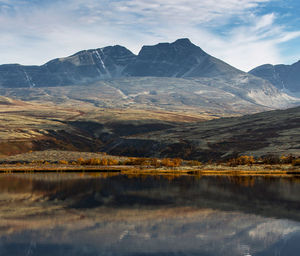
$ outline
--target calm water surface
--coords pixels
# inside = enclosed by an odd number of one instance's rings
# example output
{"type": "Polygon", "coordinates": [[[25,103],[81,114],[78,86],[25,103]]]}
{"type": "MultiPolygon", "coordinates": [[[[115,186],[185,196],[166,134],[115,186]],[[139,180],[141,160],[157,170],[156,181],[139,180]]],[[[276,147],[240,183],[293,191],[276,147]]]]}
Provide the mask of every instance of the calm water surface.
{"type": "Polygon", "coordinates": [[[0,255],[10,256],[49,255],[83,255],[94,256],[98,255],[169,256],[193,255],[214,256],[222,255],[239,256],[251,255],[263,256],[267,255],[300,256],[300,179],[294,178],[204,177],[185,176],[181,177],[165,176],[129,176],[101,174],[96,175],[70,174],[12,174],[10,175],[0,175],[0,255]]]}

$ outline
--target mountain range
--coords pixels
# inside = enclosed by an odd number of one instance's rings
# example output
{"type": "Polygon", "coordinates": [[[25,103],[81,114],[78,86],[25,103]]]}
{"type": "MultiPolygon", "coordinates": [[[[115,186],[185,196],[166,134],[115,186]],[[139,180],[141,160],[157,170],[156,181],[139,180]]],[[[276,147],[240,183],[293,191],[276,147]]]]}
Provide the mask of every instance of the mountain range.
{"type": "Polygon", "coordinates": [[[255,68],[248,73],[250,73],[258,77],[260,77],[270,82],[274,85],[279,89],[294,94],[300,93],[300,59],[299,61],[291,65],[282,65],[284,64],[276,65],[266,64],[255,68]]]}
{"type": "MultiPolygon", "coordinates": [[[[181,105],[186,108],[193,108],[193,111],[202,111],[207,108],[212,112],[225,112],[237,114],[250,113],[273,109],[291,107],[299,104],[299,98],[295,98],[286,94],[277,88],[268,81],[237,69],[205,52],[199,47],[193,44],[189,39],[183,38],[171,43],[161,43],[151,46],[143,46],[137,56],[124,47],[118,45],[95,49],[81,51],[71,56],[52,60],[41,66],[24,66],[16,64],[0,65],[0,82],[1,94],[10,97],[15,94],[2,89],[9,88],[43,88],[73,86],[74,91],[81,90],[78,86],[83,86],[88,89],[102,88],[102,98],[107,98],[105,93],[109,87],[110,94],[117,95],[125,105],[135,105],[143,102],[151,106],[171,110],[181,105]]],[[[98,105],[106,105],[102,102],[96,100],[98,105]]],[[[26,98],[27,91],[22,99],[26,98]]],[[[95,96],[91,93],[91,97],[95,96]]]]}
{"type": "Polygon", "coordinates": [[[207,54],[199,47],[191,43],[189,39],[179,39],[173,43],[161,43],[154,46],[143,46],[138,55],[135,55],[130,51],[124,47],[117,45],[96,49],[81,51],[71,56],[52,60],[41,66],[23,66],[16,64],[0,66],[0,85],[4,87],[32,87],[59,86],[90,83],[101,80],[118,78],[123,77],[141,77],[145,76],[160,77],[202,77],[233,74],[240,74],[241,72],[227,64],[207,54]]]}

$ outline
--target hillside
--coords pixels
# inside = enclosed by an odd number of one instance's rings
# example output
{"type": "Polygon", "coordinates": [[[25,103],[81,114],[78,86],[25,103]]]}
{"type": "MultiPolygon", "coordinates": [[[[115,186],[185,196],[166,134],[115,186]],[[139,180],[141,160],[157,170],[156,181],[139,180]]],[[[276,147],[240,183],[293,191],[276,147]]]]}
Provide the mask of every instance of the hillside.
{"type": "MultiPolygon", "coordinates": [[[[209,79],[201,78],[195,79],[179,78],[149,77],[137,77],[133,78],[125,78],[106,81],[100,81],[90,85],[82,86],[67,86],[53,87],[31,88],[0,88],[0,95],[28,102],[34,102],[43,104],[48,102],[63,107],[75,106],[79,111],[81,106],[87,104],[93,108],[122,108],[134,110],[169,111],[180,113],[189,113],[218,116],[219,117],[245,114],[259,112],[273,109],[279,106],[284,107],[289,98],[285,98],[269,97],[259,104],[254,101],[250,96],[253,91],[243,87],[239,89],[239,84],[235,81],[229,81],[225,82],[221,79],[209,79]]],[[[266,92],[272,94],[272,88],[264,88],[266,92]]],[[[297,104],[292,99],[289,105],[297,104]]]]}
{"type": "Polygon", "coordinates": [[[174,127],[153,132],[135,135],[125,134],[121,134],[101,149],[112,154],[132,155],[137,154],[150,156],[171,157],[179,157],[187,159],[210,160],[226,159],[238,155],[244,155],[265,156],[271,154],[277,155],[300,154],[300,107],[285,110],[265,112],[253,115],[247,115],[242,117],[224,118],[203,122],[185,123],[174,127]]]}
{"type": "Polygon", "coordinates": [[[179,113],[167,111],[143,110],[98,108],[86,103],[81,103],[80,111],[74,107],[76,103],[68,108],[47,104],[32,103],[25,105],[8,106],[0,105],[0,117],[1,121],[0,134],[0,154],[6,155],[50,149],[55,149],[76,151],[105,152],[115,155],[159,157],[180,157],[186,159],[195,159],[203,161],[225,159],[244,154],[257,156],[291,154],[299,155],[300,135],[300,107],[283,110],[277,110],[239,117],[223,118],[205,121],[214,118],[210,115],[196,115],[192,113],[179,113]]]}

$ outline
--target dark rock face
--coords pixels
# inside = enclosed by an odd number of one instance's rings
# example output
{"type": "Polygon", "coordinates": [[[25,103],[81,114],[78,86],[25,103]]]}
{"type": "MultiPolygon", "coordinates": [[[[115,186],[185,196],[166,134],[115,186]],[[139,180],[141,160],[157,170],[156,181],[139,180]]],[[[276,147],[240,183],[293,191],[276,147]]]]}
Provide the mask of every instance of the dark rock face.
{"type": "Polygon", "coordinates": [[[40,67],[36,66],[23,66],[16,64],[10,64],[8,65],[1,65],[0,68],[0,85],[6,87],[32,87],[36,84],[32,81],[32,74],[39,72],[40,67]],[[30,74],[27,73],[30,72],[30,74]]]}
{"type": "Polygon", "coordinates": [[[300,92],[300,61],[298,61],[298,62],[291,65],[272,65],[268,64],[260,66],[248,72],[256,76],[260,77],[269,81],[278,88],[281,89],[287,89],[292,92],[300,92]]]}
{"type": "Polygon", "coordinates": [[[210,77],[220,75],[225,75],[240,74],[242,72],[227,64],[207,54],[199,47],[191,43],[189,39],[180,39],[172,43],[162,43],[152,46],[144,46],[137,56],[122,46],[111,46],[99,49],[85,50],[68,57],[55,59],[41,66],[22,66],[17,64],[0,66],[0,86],[5,87],[42,87],[86,84],[101,80],[132,76],[140,77],[143,76],[166,77],[210,77]]]}
{"type": "Polygon", "coordinates": [[[0,65],[0,86],[7,87],[32,87],[59,86],[77,84],[82,84],[110,78],[116,78],[122,76],[123,68],[129,63],[133,61],[136,57],[135,55],[125,48],[121,46],[112,46],[99,49],[82,51],[66,58],[55,59],[41,66],[23,66],[15,64],[11,65],[0,65]]]}
{"type": "Polygon", "coordinates": [[[213,75],[221,75],[227,72],[241,72],[227,64],[209,55],[199,47],[191,43],[189,39],[179,39],[173,43],[162,43],[152,46],[143,46],[139,54],[133,63],[128,65],[125,71],[132,76],[144,76],[167,77],[209,77],[213,75]]]}
{"type": "Polygon", "coordinates": [[[133,76],[144,76],[167,77],[183,77],[189,70],[197,65],[199,60],[202,59],[203,60],[208,58],[208,55],[198,47],[194,45],[187,39],[180,39],[173,43],[161,43],[157,45],[153,46],[143,46],[140,52],[135,61],[126,68],[126,72],[127,72],[133,76]]]}

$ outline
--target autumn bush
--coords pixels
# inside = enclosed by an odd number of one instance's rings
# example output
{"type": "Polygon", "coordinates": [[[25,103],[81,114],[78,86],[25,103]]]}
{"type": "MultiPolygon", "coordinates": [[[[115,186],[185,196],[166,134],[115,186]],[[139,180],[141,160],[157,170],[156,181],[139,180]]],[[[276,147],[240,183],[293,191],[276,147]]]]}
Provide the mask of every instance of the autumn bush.
{"type": "Polygon", "coordinates": [[[70,163],[69,162],[65,160],[60,160],[59,163],[60,164],[66,165],[70,163]]]}
{"type": "Polygon", "coordinates": [[[176,167],[182,166],[181,165],[183,161],[183,160],[179,158],[175,158],[174,160],[173,158],[173,162],[175,166],[176,167]]]}
{"type": "Polygon", "coordinates": [[[147,158],[130,158],[126,163],[126,164],[131,165],[148,165],[150,164],[150,160],[147,158]]]}
{"type": "Polygon", "coordinates": [[[161,165],[167,167],[173,167],[173,163],[170,158],[165,158],[161,160],[161,165]]]}
{"type": "Polygon", "coordinates": [[[101,165],[103,166],[107,166],[108,164],[108,159],[106,158],[102,158],[101,161],[101,165]]]}
{"type": "Polygon", "coordinates": [[[274,165],[277,164],[292,164],[296,162],[297,164],[297,159],[292,155],[283,155],[280,157],[276,155],[269,155],[262,157],[261,157],[256,160],[255,160],[253,156],[248,156],[244,155],[246,156],[241,156],[237,158],[230,159],[227,163],[231,166],[243,165],[262,164],[274,165]]]}
{"type": "Polygon", "coordinates": [[[123,163],[126,165],[131,165],[148,166],[159,167],[163,166],[168,167],[177,167],[182,165],[183,161],[182,159],[178,158],[170,159],[172,158],[166,158],[159,160],[161,159],[153,158],[130,158],[123,163]]]}
{"type": "Polygon", "coordinates": [[[198,166],[202,165],[202,163],[196,160],[189,160],[191,161],[186,161],[187,165],[192,166],[198,166]]]}
{"type": "Polygon", "coordinates": [[[82,165],[85,161],[81,156],[78,160],[77,158],[77,164],[82,165]]]}
{"type": "Polygon", "coordinates": [[[230,166],[245,165],[251,165],[255,163],[255,160],[253,156],[252,156],[242,155],[244,156],[240,156],[236,158],[231,159],[227,162],[230,166]]]}
{"type": "Polygon", "coordinates": [[[100,158],[102,159],[96,158],[91,158],[86,160],[82,158],[78,158],[80,159],[77,159],[76,163],[80,165],[96,165],[103,166],[114,165],[118,165],[119,163],[120,162],[116,159],[110,158],[100,158]]]}
{"type": "Polygon", "coordinates": [[[170,159],[172,158],[165,158],[161,160],[161,165],[167,167],[179,167],[182,163],[182,159],[178,158],[170,159]]]}
{"type": "Polygon", "coordinates": [[[124,164],[127,165],[132,165],[149,166],[153,166],[157,167],[160,166],[159,160],[155,158],[128,158],[130,159],[126,160],[124,164]]]}
{"type": "MultiPolygon", "coordinates": [[[[108,159],[108,165],[118,165],[119,163],[120,162],[116,159],[108,159]]],[[[103,160],[104,160],[104,159],[103,158],[103,160]]],[[[103,163],[103,165],[104,165],[104,164],[103,163]]]]}
{"type": "Polygon", "coordinates": [[[295,156],[291,155],[283,155],[280,157],[276,155],[269,155],[262,157],[260,160],[261,163],[266,164],[292,164],[295,159],[296,159],[295,156]]]}
{"type": "Polygon", "coordinates": [[[160,167],[161,165],[160,161],[156,158],[151,158],[150,161],[150,165],[154,167],[160,167]]]}

